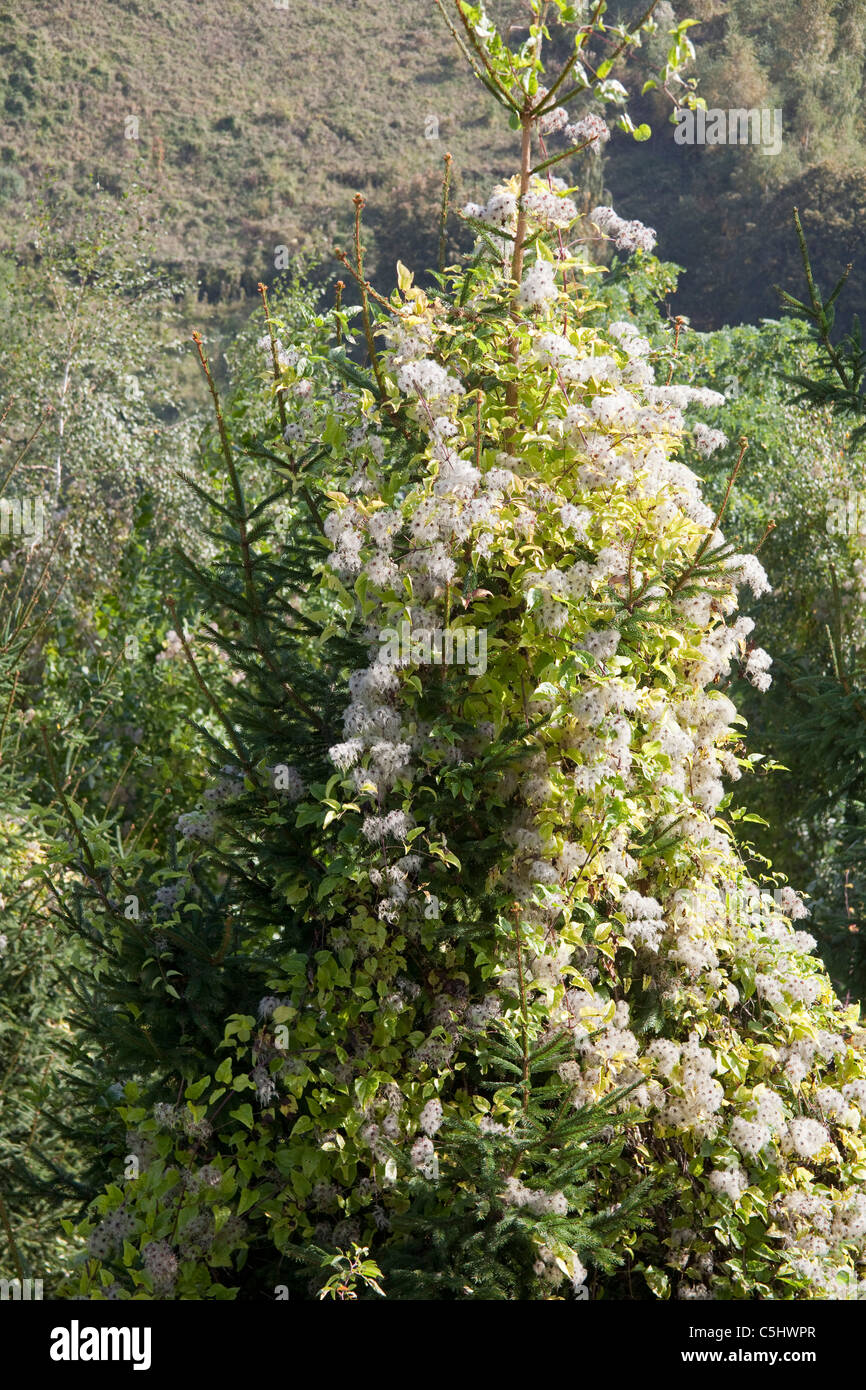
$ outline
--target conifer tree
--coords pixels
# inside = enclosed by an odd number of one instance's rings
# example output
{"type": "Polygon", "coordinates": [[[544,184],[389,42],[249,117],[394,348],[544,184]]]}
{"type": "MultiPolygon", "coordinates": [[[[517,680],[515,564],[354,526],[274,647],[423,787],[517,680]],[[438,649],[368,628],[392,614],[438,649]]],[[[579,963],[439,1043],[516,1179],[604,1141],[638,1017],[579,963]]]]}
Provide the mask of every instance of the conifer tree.
{"type": "MultiPolygon", "coordinates": [[[[209,802],[181,817],[192,899],[164,898],[134,930],[118,914],[118,867],[107,855],[84,866],[111,935],[146,953],[148,993],[136,997],[122,952],[112,967],[130,1037],[123,1114],[138,1149],[131,1176],[98,1199],[77,1292],[89,1297],[258,1298],[305,1292],[310,1251],[366,1247],[404,1296],[545,1297],[579,1288],[589,1267],[596,1297],[841,1298],[858,1295],[866,1234],[866,1057],[856,1008],[843,1009],[813,951],[798,894],[764,895],[745,873],[723,811],[743,763],[736,707],[718,688],[752,627],[736,614],[739,585],[761,594],[769,583],[756,557],[736,553],[678,453],[688,431],[708,454],[725,438],[685,412],[722,403],[717,393],[673,383],[677,352],[656,356],[634,323],[601,313],[572,191],[555,177],[548,143],[561,131],[571,151],[603,139],[601,114],[569,117],[574,96],[622,105],[618,86],[580,63],[590,31],[616,52],[630,37],[599,18],[576,29],[574,55],[543,87],[544,6],[533,0],[529,37],[512,51],[477,5],[442,3],[459,44],[521,134],[520,172],[463,213],[478,239],[469,264],[442,272],[437,295],[422,292],[402,264],[390,299],[371,291],[364,274],[360,197],[353,254],[343,260],[358,285],[368,364],[289,342],[270,314],[262,350],[273,372],[272,409],[214,398],[227,491],[209,501],[221,518],[224,566],[198,575],[213,614],[210,634],[245,678],[237,688],[207,685],[214,778],[209,802]],[[246,497],[263,459],[273,466],[271,494],[246,497]],[[351,389],[317,396],[316,379],[338,370],[351,389]]],[[[627,255],[651,251],[653,231],[599,206],[590,223],[627,255]]],[[[342,311],[317,323],[344,340],[350,325],[342,311]]]]}

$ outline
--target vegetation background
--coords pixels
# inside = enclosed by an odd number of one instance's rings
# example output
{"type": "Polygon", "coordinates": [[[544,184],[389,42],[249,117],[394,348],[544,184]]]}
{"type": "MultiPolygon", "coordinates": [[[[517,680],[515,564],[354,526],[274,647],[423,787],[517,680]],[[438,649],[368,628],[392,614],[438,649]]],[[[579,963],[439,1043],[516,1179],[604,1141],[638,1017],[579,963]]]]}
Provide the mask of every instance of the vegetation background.
{"type": "MultiPolygon", "coordinates": [[[[277,248],[323,260],[350,229],[351,195],[360,190],[369,202],[370,267],[387,279],[402,247],[407,263],[430,265],[443,150],[453,152],[458,194],[470,199],[509,169],[510,135],[424,0],[387,4],[356,0],[332,8],[307,0],[226,0],[216,8],[205,0],[26,0],[0,14],[2,142],[0,149],[0,242],[21,257],[37,258],[27,206],[70,202],[88,205],[95,183],[117,196],[136,181],[151,189],[155,228],[140,249],[193,286],[201,323],[206,305],[220,305],[219,321],[232,323],[230,308],[274,278],[277,248]]],[[[664,256],[687,270],[678,305],[703,330],[775,315],[774,281],[795,290],[801,267],[789,207],[800,205],[818,270],[829,275],[862,256],[865,197],[863,96],[866,79],[866,8],[861,0],[679,0],[676,18],[694,18],[695,70],[708,107],[781,108],[785,138],[780,155],[768,158],[755,148],[677,147],[662,94],[649,91],[634,108],[654,129],[648,148],[638,148],[619,131],[605,152],[604,175],[622,212],[658,227],[664,256]]],[[[628,87],[637,92],[662,48],[671,5],[664,0],[657,15],[661,34],[620,64],[628,87]]],[[[632,21],[646,8],[637,0],[621,0],[609,12],[632,21]]],[[[514,16],[507,4],[492,4],[492,17],[514,16]]]]}

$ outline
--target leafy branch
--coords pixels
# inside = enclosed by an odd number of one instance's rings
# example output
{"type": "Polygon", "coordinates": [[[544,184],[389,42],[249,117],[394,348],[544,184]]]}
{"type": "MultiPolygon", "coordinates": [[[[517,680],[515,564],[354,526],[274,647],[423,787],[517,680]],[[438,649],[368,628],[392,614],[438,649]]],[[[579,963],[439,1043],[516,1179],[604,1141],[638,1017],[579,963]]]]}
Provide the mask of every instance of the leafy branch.
{"type": "Polygon", "coordinates": [[[828,409],[837,417],[852,416],[862,421],[853,431],[851,442],[855,445],[866,436],[866,396],[864,390],[866,359],[859,316],[853,317],[851,330],[834,343],[832,335],[836,302],[851,273],[852,265],[848,265],[828,297],[824,299],[815,278],[798,209],[794,208],[794,223],[803,262],[809,302],[800,301],[776,285],[786,309],[810,325],[810,337],[817,345],[816,371],[811,375],[783,375],[782,380],[797,388],[794,403],[808,402],[828,409]]]}

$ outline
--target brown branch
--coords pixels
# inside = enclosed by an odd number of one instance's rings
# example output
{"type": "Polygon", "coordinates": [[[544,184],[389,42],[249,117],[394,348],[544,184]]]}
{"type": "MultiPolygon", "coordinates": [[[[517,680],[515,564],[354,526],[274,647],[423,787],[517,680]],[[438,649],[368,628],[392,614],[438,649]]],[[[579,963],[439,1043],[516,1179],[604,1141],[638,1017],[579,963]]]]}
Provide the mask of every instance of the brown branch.
{"type": "MultiPolygon", "coordinates": [[[[274,376],[281,431],[284,445],[288,448],[288,442],[285,437],[288,424],[277,349],[277,342],[269,307],[267,295],[267,287],[259,281],[258,288],[262,300],[271,349],[274,376]]],[[[324,535],[324,525],[318,509],[307,487],[302,484],[300,492],[320,533],[324,535]]],[[[297,477],[297,465],[290,450],[289,464],[292,474],[297,477]]]]}
{"type": "Polygon", "coordinates": [[[336,341],[339,347],[342,341],[342,326],[339,317],[341,311],[342,301],[342,293],[345,288],[345,283],[341,280],[337,280],[335,287],[335,313],[337,316],[336,341]]]}
{"type": "Polygon", "coordinates": [[[363,261],[363,247],[361,241],[361,213],[366,201],[360,193],[355,195],[353,202],[355,207],[354,237],[357,277],[361,290],[362,321],[372,368],[375,375],[381,399],[387,399],[387,392],[374,340],[369,308],[369,284],[364,280],[363,261]]]}
{"type": "Polygon", "coordinates": [[[447,221],[449,208],[449,200],[452,157],[449,151],[444,158],[444,173],[443,177],[438,256],[438,267],[440,274],[445,270],[447,221]]]}

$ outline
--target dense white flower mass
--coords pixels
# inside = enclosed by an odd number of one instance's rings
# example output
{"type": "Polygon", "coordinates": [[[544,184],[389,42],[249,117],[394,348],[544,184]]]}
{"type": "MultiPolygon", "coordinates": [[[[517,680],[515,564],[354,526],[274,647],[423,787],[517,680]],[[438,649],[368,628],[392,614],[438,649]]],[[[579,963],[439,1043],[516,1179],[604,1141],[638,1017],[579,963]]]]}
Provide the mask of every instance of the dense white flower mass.
{"type": "Polygon", "coordinates": [[[589,213],[589,220],[605,235],[612,239],[617,250],[630,252],[638,249],[648,253],[654,249],[656,242],[656,230],[648,227],[636,220],[629,221],[618,216],[612,207],[604,206],[597,206],[589,213]]]}
{"type": "Polygon", "coordinates": [[[728,438],[722,431],[712,429],[699,421],[693,428],[693,433],[697,449],[704,457],[708,457],[719,448],[724,448],[728,443],[728,438]]]}
{"type": "Polygon", "coordinates": [[[568,1203],[564,1194],[560,1192],[550,1194],[528,1188],[518,1179],[512,1177],[507,1180],[503,1198],[506,1203],[518,1207],[528,1207],[537,1214],[545,1214],[566,1215],[568,1211],[568,1203]]]}
{"type": "Polygon", "coordinates": [[[587,144],[596,149],[609,140],[610,132],[606,123],[602,118],[594,114],[588,114],[575,123],[566,125],[564,129],[565,137],[573,144],[587,144]]]}
{"type": "Polygon", "coordinates": [[[712,1172],[709,1177],[709,1185],[715,1193],[726,1196],[731,1202],[737,1202],[749,1185],[748,1176],[744,1169],[737,1167],[712,1172]]]}
{"type": "MultiPolygon", "coordinates": [[[[523,208],[531,223],[548,230],[566,229],[576,220],[578,213],[575,203],[567,194],[567,185],[560,179],[551,177],[543,180],[535,176],[523,197],[523,208]]],[[[501,184],[493,192],[485,205],[467,203],[462,210],[464,216],[486,223],[491,229],[513,234],[516,228],[521,203],[518,194],[501,184]]],[[[504,257],[514,244],[505,237],[498,239],[504,257]]]]}
{"type": "Polygon", "coordinates": [[[209,840],[213,837],[217,824],[217,818],[214,812],[194,811],[182,814],[177,820],[176,827],[185,839],[191,839],[209,840]]]}
{"type": "Polygon", "coordinates": [[[437,401],[463,392],[463,387],[457,379],[451,376],[434,360],[421,358],[410,361],[400,368],[397,375],[398,386],[405,394],[418,396],[429,402],[437,401]]]}
{"type": "Polygon", "coordinates": [[[788,1127],[788,1138],[798,1156],[806,1160],[814,1158],[825,1145],[829,1143],[830,1136],[825,1126],[816,1120],[805,1117],[799,1117],[792,1120],[788,1127]]]}
{"type": "Polygon", "coordinates": [[[767,1125],[749,1121],[741,1117],[737,1117],[731,1124],[729,1133],[732,1144],[740,1151],[743,1156],[754,1161],[771,1140],[771,1131],[767,1125]]]}
{"type": "Polygon", "coordinates": [[[772,679],[769,673],[769,668],[772,663],[772,658],[767,652],[760,648],[753,648],[749,653],[744,669],[744,673],[751,683],[758,689],[762,691],[769,689],[772,679]]]}
{"type": "MultiPolygon", "coordinates": [[[[755,621],[737,614],[739,588],[767,594],[770,580],[755,556],[733,553],[682,454],[691,441],[704,457],[728,443],[721,431],[686,422],[686,412],[723,406],[718,392],[656,380],[653,346],[637,324],[623,318],[596,332],[571,311],[566,273],[539,248],[512,282],[513,234],[521,207],[516,180],[464,212],[485,225],[491,293],[513,295],[513,352],[503,380],[533,387],[530,408],[503,427],[501,392],[492,411],[470,382],[474,369],[438,305],[412,288],[387,327],[389,388],[419,428],[426,464],[401,485],[336,498],[325,524],[331,569],[343,583],[362,575],[370,663],[350,676],[342,739],[328,752],[359,818],[372,916],[391,933],[419,941],[433,922],[450,957],[447,922],[462,919],[466,896],[487,894],[502,922],[519,912],[521,952],[504,929],[484,944],[485,997],[467,998],[465,980],[435,989],[413,1067],[447,1067],[492,1019],[508,1020],[522,991],[537,1035],[567,1037],[573,1055],[557,1069],[576,1107],[596,1102],[620,1086],[634,1088],[618,1109],[636,1107],[677,1182],[688,1219],[712,1246],[720,1207],[734,1220],[756,1187],[766,1202],[781,1200],[778,1270],[814,1297],[842,1297],[839,1271],[866,1254],[866,1217],[850,1154],[865,1162],[866,1085],[849,1015],[835,999],[809,933],[792,925],[809,911],[790,887],[765,894],[747,878],[722,819],[727,788],[745,767],[736,707],[722,689],[738,670],[761,691],[770,685],[771,656],[750,641],[755,621]],[[435,788],[495,745],[507,720],[530,731],[497,779],[502,859],[484,884],[432,885],[430,861],[453,854],[434,818],[435,788]],[[422,655],[381,641],[383,631],[442,629],[472,604],[472,621],[487,623],[488,674],[452,667],[456,703],[473,711],[474,730],[445,730],[421,710],[427,679],[422,655]],[[818,1165],[834,1164],[825,1231],[816,1233],[809,1205],[818,1165]],[[654,1032],[640,1022],[650,1007],[654,1032]]],[[[724,1246],[693,1265],[679,1225],[666,1238],[667,1257],[684,1271],[683,1298],[713,1297],[715,1288],[743,1290],[724,1246]]],[[[423,1175],[438,1172],[433,1137],[443,1133],[449,1104],[438,1091],[415,1112],[410,1164],[423,1175]]],[[[557,236],[573,214],[562,189],[535,181],[523,202],[530,230],[557,236]]],[[[513,1177],[501,1200],[539,1214],[564,1212],[564,1197],[513,1177]]],[[[590,217],[623,249],[651,249],[655,234],[598,207],[590,217]]],[[[399,1014],[415,998],[397,990],[386,1006],[399,1014]]],[[[558,1265],[538,1250],[545,1279],[558,1265]]],[[[500,1134],[497,1121],[485,1118],[481,1133],[500,1134]]]]}
{"type": "Polygon", "coordinates": [[[524,274],[517,300],[525,308],[543,308],[556,297],[557,291],[555,266],[546,262],[538,262],[524,274]]]}
{"type": "Polygon", "coordinates": [[[436,1179],[439,1173],[438,1160],[432,1140],[426,1137],[420,1137],[414,1141],[411,1151],[411,1161],[412,1167],[419,1171],[426,1177],[430,1179],[436,1179]]]}
{"type": "Polygon", "coordinates": [[[441,1126],[443,1118],[443,1108],[441,1103],[437,1098],[427,1103],[421,1113],[419,1121],[422,1129],[427,1136],[433,1137],[441,1126]]]}

